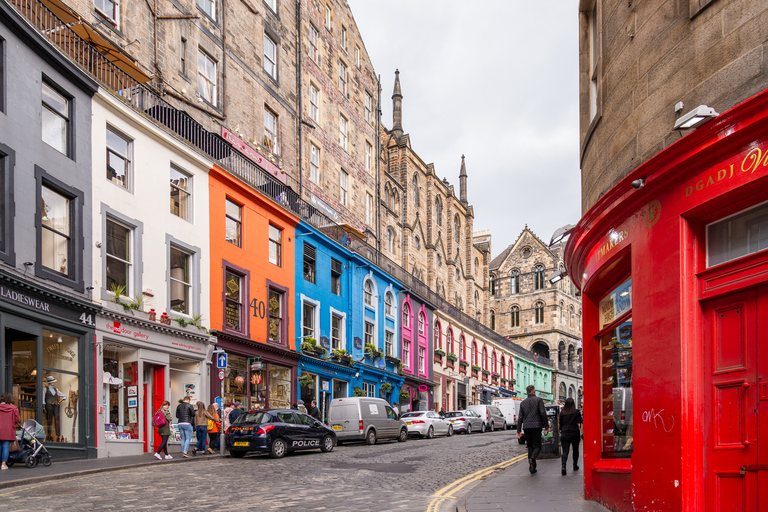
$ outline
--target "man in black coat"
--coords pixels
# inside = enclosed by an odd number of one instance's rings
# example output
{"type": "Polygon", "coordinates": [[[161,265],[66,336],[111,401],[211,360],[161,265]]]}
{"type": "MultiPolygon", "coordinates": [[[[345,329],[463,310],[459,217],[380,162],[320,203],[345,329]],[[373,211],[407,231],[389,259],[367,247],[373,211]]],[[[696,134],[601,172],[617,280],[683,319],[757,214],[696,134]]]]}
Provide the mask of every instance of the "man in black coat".
{"type": "Polygon", "coordinates": [[[542,441],[542,429],[547,436],[549,429],[549,423],[543,400],[539,397],[535,395],[535,386],[529,385],[526,389],[528,397],[521,403],[517,426],[517,436],[519,440],[522,436],[521,430],[524,430],[528,451],[529,470],[532,474],[537,472],[537,468],[536,460],[541,451],[542,441]]]}
{"type": "Polygon", "coordinates": [[[318,409],[316,400],[312,400],[311,402],[311,406],[309,410],[309,415],[315,419],[322,422],[319,407],[318,409]]]}

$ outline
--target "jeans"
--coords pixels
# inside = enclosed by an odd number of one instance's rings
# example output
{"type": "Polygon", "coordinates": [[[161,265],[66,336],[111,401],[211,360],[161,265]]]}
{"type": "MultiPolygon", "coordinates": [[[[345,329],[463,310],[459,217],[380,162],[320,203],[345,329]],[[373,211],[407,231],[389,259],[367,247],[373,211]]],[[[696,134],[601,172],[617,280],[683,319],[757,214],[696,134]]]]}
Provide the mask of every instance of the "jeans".
{"type": "Polygon", "coordinates": [[[542,445],[542,428],[530,428],[526,427],[524,430],[526,442],[528,450],[528,458],[531,459],[536,460],[540,454],[542,445]]]}
{"type": "Polygon", "coordinates": [[[162,435],[160,436],[162,441],[158,448],[157,447],[156,453],[158,453],[164,452],[167,456],[168,454],[167,444],[169,436],[167,435],[162,435]]]}
{"type": "Polygon", "coordinates": [[[186,454],[188,451],[191,440],[193,430],[191,425],[187,423],[179,423],[179,429],[181,438],[182,452],[186,454]]]}
{"type": "Polygon", "coordinates": [[[8,461],[9,455],[9,451],[11,440],[2,440],[0,442],[2,445],[2,462],[4,463],[8,461]]]}
{"type": "Polygon", "coordinates": [[[196,432],[197,442],[196,449],[199,451],[204,451],[206,447],[207,429],[207,425],[196,426],[196,432]]]}
{"type": "Polygon", "coordinates": [[[570,448],[570,446],[573,446],[573,465],[578,466],[580,438],[576,438],[576,440],[566,440],[561,438],[562,452],[561,458],[563,467],[565,466],[568,460],[570,448]]]}

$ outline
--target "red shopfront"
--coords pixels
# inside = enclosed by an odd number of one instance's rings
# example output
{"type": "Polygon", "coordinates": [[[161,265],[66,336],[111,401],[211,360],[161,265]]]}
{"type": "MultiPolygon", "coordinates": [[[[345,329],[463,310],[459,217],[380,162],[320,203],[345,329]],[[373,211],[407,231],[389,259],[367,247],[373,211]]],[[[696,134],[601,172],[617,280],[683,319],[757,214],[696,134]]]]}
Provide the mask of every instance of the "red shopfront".
{"type": "Polygon", "coordinates": [[[570,237],[566,252],[567,269],[582,290],[584,339],[585,497],[601,502],[613,510],[763,511],[768,503],[768,246],[768,94],[767,90],[686,135],[637,169],[606,193],[583,217],[570,237]],[[644,178],[644,186],[636,190],[630,183],[644,178]]]}

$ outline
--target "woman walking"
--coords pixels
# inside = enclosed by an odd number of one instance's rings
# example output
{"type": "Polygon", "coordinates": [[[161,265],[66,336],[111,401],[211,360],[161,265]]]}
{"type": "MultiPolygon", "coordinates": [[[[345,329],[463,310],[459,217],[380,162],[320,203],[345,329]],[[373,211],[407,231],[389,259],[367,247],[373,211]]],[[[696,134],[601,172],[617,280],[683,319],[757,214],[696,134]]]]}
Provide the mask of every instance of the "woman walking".
{"type": "Polygon", "coordinates": [[[216,419],[208,420],[208,426],[209,446],[207,450],[209,453],[214,454],[218,449],[219,445],[218,441],[221,428],[220,418],[218,412],[218,403],[214,402],[208,406],[208,413],[216,419]]]}
{"type": "Polygon", "coordinates": [[[9,450],[11,442],[16,441],[16,426],[21,422],[18,408],[12,402],[13,399],[11,393],[3,393],[0,397],[0,442],[2,454],[2,461],[1,470],[8,470],[7,462],[9,457],[9,450]]]}
{"type": "Polygon", "coordinates": [[[576,409],[574,399],[572,398],[567,398],[564,407],[560,413],[559,419],[560,433],[560,437],[562,449],[562,476],[567,474],[566,466],[569,454],[570,447],[573,446],[573,470],[578,471],[579,447],[582,433],[583,421],[581,413],[576,409]]]}
{"type": "Polygon", "coordinates": [[[169,410],[170,406],[170,402],[164,401],[160,409],[155,416],[157,420],[159,414],[163,415],[165,419],[165,423],[157,426],[158,430],[158,435],[160,435],[162,441],[154,455],[158,459],[162,460],[161,452],[165,453],[165,459],[172,459],[173,457],[169,455],[167,445],[170,434],[170,426],[172,418],[171,414],[169,410]]]}
{"type": "Polygon", "coordinates": [[[205,455],[206,444],[208,429],[208,420],[215,419],[208,412],[204,403],[199,400],[196,405],[195,422],[197,440],[197,444],[193,450],[193,455],[196,455],[197,451],[201,451],[205,455]]]}

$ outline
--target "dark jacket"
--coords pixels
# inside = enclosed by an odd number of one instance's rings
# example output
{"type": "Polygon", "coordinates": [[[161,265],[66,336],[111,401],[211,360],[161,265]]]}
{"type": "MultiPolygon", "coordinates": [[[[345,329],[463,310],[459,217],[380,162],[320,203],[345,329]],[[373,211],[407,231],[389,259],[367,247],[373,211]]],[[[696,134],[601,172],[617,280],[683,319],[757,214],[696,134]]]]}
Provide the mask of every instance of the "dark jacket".
{"type": "Polygon", "coordinates": [[[542,399],[535,395],[529,395],[521,404],[518,418],[517,429],[518,434],[523,428],[540,428],[544,429],[548,428],[549,424],[544,403],[542,399]]]}
{"type": "Polygon", "coordinates": [[[577,410],[571,414],[560,414],[559,418],[560,434],[560,439],[568,441],[576,441],[580,439],[580,430],[579,425],[583,423],[583,420],[580,412],[577,410]]]}
{"type": "Polygon", "coordinates": [[[158,435],[162,436],[171,434],[171,430],[170,425],[171,427],[172,417],[170,411],[164,413],[166,420],[165,425],[157,427],[158,431],[158,435]]]}
{"type": "Polygon", "coordinates": [[[239,409],[234,409],[230,412],[229,417],[230,424],[233,424],[240,414],[242,414],[243,410],[238,408],[239,409]]]}
{"type": "Polygon", "coordinates": [[[20,423],[20,416],[18,408],[12,404],[0,403],[0,440],[16,440],[16,424],[20,423]]]}
{"type": "Polygon", "coordinates": [[[311,407],[309,412],[310,416],[314,418],[319,421],[321,420],[320,415],[320,411],[318,407],[311,407]]]}
{"type": "Polygon", "coordinates": [[[194,420],[195,412],[193,406],[187,402],[183,402],[177,406],[175,415],[179,423],[188,423],[194,426],[194,420]]]}

